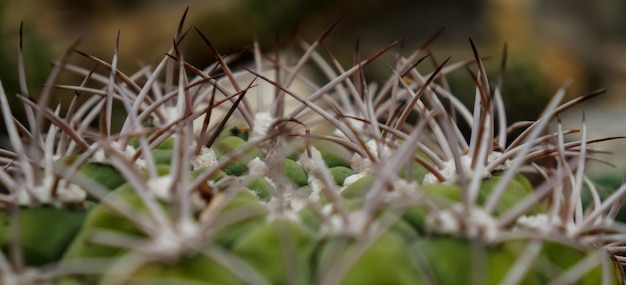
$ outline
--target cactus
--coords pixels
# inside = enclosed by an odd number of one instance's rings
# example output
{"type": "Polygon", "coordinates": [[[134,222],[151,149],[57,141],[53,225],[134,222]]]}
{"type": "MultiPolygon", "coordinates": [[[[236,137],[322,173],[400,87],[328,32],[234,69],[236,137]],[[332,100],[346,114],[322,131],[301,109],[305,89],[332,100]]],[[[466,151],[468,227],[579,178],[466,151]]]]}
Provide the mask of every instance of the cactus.
{"type": "Polygon", "coordinates": [[[325,33],[311,44],[301,41],[302,54],[294,60],[261,55],[258,45],[253,45],[254,63],[243,67],[230,66],[231,57],[222,57],[197,28],[217,63],[201,70],[187,62],[178,47],[186,33],[182,20],[170,50],[159,64],[128,75],[117,69],[117,42],[111,63],[79,52],[94,65],[85,67],[72,65],[69,52],[56,66],[37,100],[30,95],[20,64],[21,87],[19,95],[28,119],[24,125],[13,118],[4,90],[0,87],[0,104],[11,148],[2,151],[0,174],[0,284],[483,284],[623,284],[625,229],[616,221],[626,184],[602,198],[584,172],[587,161],[595,157],[587,145],[615,138],[588,139],[583,118],[581,130],[564,130],[557,114],[600,93],[595,93],[561,104],[568,83],[557,92],[537,121],[507,124],[499,81],[491,85],[473,43],[474,58],[456,63],[435,63],[434,71],[425,75],[416,68],[434,37],[408,56],[398,53],[388,80],[379,86],[366,80],[363,70],[372,61],[394,49],[395,43],[370,56],[344,68],[330,53],[321,53],[325,33]],[[461,104],[446,87],[445,75],[465,67],[476,84],[476,99],[472,110],[461,104]],[[67,111],[48,107],[54,89],[75,92],[67,111]],[[118,130],[113,125],[112,102],[123,105],[127,114],[118,130]],[[56,83],[62,71],[85,77],[79,86],[56,83]],[[461,134],[455,117],[472,127],[468,139],[461,134]],[[328,80],[321,83],[309,75],[313,66],[328,80]],[[522,130],[518,137],[507,137],[513,128],[522,130]],[[551,131],[548,124],[557,118],[557,129],[551,131]]]}

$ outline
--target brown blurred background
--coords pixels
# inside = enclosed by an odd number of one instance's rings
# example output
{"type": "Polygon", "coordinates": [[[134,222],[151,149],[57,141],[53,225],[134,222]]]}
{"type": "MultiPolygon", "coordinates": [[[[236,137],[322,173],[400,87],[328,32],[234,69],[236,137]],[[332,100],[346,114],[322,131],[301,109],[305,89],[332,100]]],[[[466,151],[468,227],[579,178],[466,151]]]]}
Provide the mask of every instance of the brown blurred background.
{"type": "MultiPolygon", "coordinates": [[[[600,88],[608,88],[608,94],[583,106],[593,137],[626,134],[626,114],[620,116],[626,104],[626,8],[624,0],[499,0],[466,1],[462,0],[420,1],[398,0],[215,0],[211,1],[143,0],[52,0],[0,0],[0,78],[8,94],[14,94],[18,91],[16,53],[20,20],[24,21],[26,62],[31,92],[36,94],[37,85],[43,83],[51,68],[49,62],[59,58],[79,34],[86,34],[79,49],[107,60],[111,59],[117,31],[121,30],[120,67],[125,72],[133,72],[143,63],[155,63],[167,50],[185,7],[190,6],[187,26],[197,26],[221,52],[240,52],[257,37],[266,51],[270,51],[277,43],[287,44],[293,33],[312,41],[341,16],[341,20],[325,42],[347,64],[351,59],[358,38],[363,56],[370,55],[395,40],[403,39],[405,53],[417,47],[440,28],[445,27],[445,31],[437,40],[432,49],[439,62],[451,55],[453,62],[471,57],[470,36],[477,44],[481,54],[495,56],[489,62],[490,70],[496,71],[504,42],[509,44],[509,61],[504,93],[513,120],[535,119],[549,98],[567,78],[574,82],[569,94],[569,99],[600,88]]],[[[184,45],[187,60],[199,66],[210,63],[214,56],[193,32],[184,45]]],[[[467,73],[462,70],[451,75],[453,91],[467,101],[471,100],[474,92],[467,73]]],[[[569,128],[580,127],[581,117],[578,112],[569,112],[563,115],[569,128]]],[[[391,61],[390,57],[375,64],[386,72],[391,61]]],[[[620,145],[607,145],[601,149],[620,150],[620,145]]],[[[616,165],[626,165],[626,155],[616,161],[616,165]]],[[[376,71],[368,75],[375,79],[376,71]]]]}

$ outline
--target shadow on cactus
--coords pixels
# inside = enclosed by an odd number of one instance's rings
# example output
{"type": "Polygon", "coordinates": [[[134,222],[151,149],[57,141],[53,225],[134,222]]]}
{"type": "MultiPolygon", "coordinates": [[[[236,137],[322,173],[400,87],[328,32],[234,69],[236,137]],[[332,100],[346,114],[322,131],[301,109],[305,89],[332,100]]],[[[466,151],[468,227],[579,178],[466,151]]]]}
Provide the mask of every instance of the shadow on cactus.
{"type": "Polygon", "coordinates": [[[233,56],[221,56],[199,30],[185,30],[183,17],[170,49],[156,66],[146,66],[131,75],[117,69],[117,42],[110,62],[74,50],[74,45],[56,65],[37,100],[30,96],[20,63],[21,90],[18,96],[28,117],[24,124],[13,119],[4,91],[0,91],[0,102],[12,149],[1,150],[0,235],[0,284],[557,284],[621,284],[625,227],[614,221],[626,188],[625,184],[601,199],[585,173],[586,162],[594,157],[590,144],[618,138],[588,139],[583,116],[580,130],[563,130],[558,113],[602,93],[598,92],[561,104],[568,84],[559,89],[537,121],[508,124],[498,81],[490,83],[473,42],[474,58],[456,63],[432,59],[434,72],[425,75],[418,70],[435,35],[410,55],[397,52],[388,80],[379,84],[368,82],[363,71],[371,61],[395,49],[395,43],[366,58],[356,49],[354,64],[344,68],[323,43],[330,29],[312,43],[297,41],[301,52],[263,54],[255,43],[249,50],[255,60],[248,65],[232,65],[233,56]],[[474,108],[466,108],[445,85],[445,75],[464,68],[476,84],[474,108]],[[200,36],[217,61],[203,70],[187,63],[179,48],[185,37],[200,36]],[[53,89],[66,90],[72,102],[66,112],[48,107],[53,89]],[[127,114],[118,132],[112,125],[114,103],[123,106],[127,114]],[[77,85],[62,84],[56,80],[63,71],[85,78],[77,85]],[[453,116],[472,127],[470,137],[463,137],[453,116]],[[71,56],[87,57],[92,66],[73,66],[71,56]],[[529,174],[542,178],[530,184],[529,174]],[[592,196],[592,202],[582,202],[582,196],[592,196]],[[77,97],[87,97],[83,104],[77,104],[77,97]],[[556,119],[556,131],[548,127],[556,119]],[[513,130],[522,134],[510,139],[513,130]]]}

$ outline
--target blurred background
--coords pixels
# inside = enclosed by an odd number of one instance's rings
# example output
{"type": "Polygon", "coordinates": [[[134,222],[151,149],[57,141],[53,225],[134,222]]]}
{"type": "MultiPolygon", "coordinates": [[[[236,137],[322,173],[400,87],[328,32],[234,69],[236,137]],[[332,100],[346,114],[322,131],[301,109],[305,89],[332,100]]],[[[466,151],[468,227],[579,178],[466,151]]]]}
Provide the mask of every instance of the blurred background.
{"type": "MultiPolygon", "coordinates": [[[[288,44],[294,33],[311,42],[341,16],[340,22],[324,42],[347,66],[351,61],[358,38],[362,57],[372,54],[395,40],[403,40],[405,54],[416,48],[442,27],[446,29],[431,48],[439,62],[451,55],[453,62],[472,57],[468,37],[475,41],[482,56],[494,56],[488,63],[490,73],[496,74],[504,44],[508,42],[509,52],[504,94],[510,113],[510,120],[534,119],[540,114],[543,106],[566,79],[573,79],[573,84],[568,93],[570,99],[604,87],[608,93],[562,115],[567,128],[579,128],[582,120],[580,110],[584,109],[591,137],[625,134],[626,112],[622,111],[626,104],[626,0],[481,0],[477,1],[455,0],[426,1],[414,0],[196,0],[110,0],[52,0],[40,1],[1,0],[0,8],[0,78],[8,95],[19,92],[16,56],[20,22],[24,22],[24,48],[29,86],[34,95],[52,68],[50,62],[61,57],[64,52],[79,35],[84,34],[79,50],[107,60],[111,60],[117,31],[121,30],[120,45],[120,69],[130,74],[143,64],[158,62],[167,50],[185,7],[190,7],[186,26],[195,26],[204,33],[222,53],[238,53],[250,46],[254,38],[258,39],[265,51],[271,51],[274,47],[288,44]]],[[[185,43],[186,58],[197,66],[204,66],[214,60],[210,51],[194,33],[185,43]]],[[[460,70],[450,76],[452,91],[469,103],[474,94],[473,84],[466,71],[460,70]]],[[[599,149],[614,151],[618,155],[610,158],[619,168],[610,170],[601,166],[598,171],[623,171],[626,161],[625,141],[597,145],[599,149]]],[[[392,56],[379,60],[375,65],[387,72],[392,56]]],[[[376,68],[369,68],[369,79],[376,80],[376,68]]]]}

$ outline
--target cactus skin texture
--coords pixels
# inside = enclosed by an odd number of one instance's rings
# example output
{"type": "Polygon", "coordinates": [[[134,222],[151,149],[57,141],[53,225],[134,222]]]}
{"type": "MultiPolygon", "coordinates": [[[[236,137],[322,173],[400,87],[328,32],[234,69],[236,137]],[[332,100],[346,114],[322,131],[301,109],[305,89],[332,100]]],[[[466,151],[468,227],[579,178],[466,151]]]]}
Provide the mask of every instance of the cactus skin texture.
{"type": "Polygon", "coordinates": [[[426,48],[407,55],[397,53],[390,77],[379,85],[366,81],[364,69],[381,55],[394,52],[395,43],[345,68],[320,46],[324,36],[309,44],[301,41],[302,54],[262,55],[256,42],[250,51],[256,60],[243,68],[229,65],[233,57],[222,57],[200,32],[217,62],[202,71],[186,61],[178,46],[184,33],[182,20],[170,50],[158,65],[146,67],[135,74],[125,74],[117,69],[118,42],[111,62],[79,53],[95,66],[106,66],[106,71],[73,65],[69,54],[57,64],[38,101],[31,100],[23,77],[20,94],[28,119],[24,125],[13,119],[5,91],[0,87],[0,108],[9,134],[8,149],[1,151],[0,195],[0,284],[298,284],[359,285],[368,284],[447,285],[470,284],[623,284],[623,247],[626,243],[624,227],[615,221],[626,188],[624,184],[609,194],[600,195],[584,172],[586,162],[595,155],[586,148],[590,144],[617,138],[588,139],[584,119],[579,130],[563,130],[557,114],[599,94],[595,93],[561,104],[567,84],[560,88],[537,121],[510,126],[522,130],[518,137],[509,137],[499,84],[490,84],[472,41],[475,57],[458,63],[435,63],[429,75],[419,71],[426,48]],[[472,110],[459,103],[442,79],[456,69],[468,69],[478,95],[472,110]],[[53,89],[87,97],[81,105],[74,101],[67,112],[49,108],[53,89]],[[122,104],[127,115],[119,127],[112,127],[112,102],[122,104]],[[81,76],[87,84],[74,85],[57,83],[60,72],[81,76]],[[452,114],[472,128],[468,137],[463,137],[452,114]],[[556,117],[556,130],[548,129],[556,117]]]}

